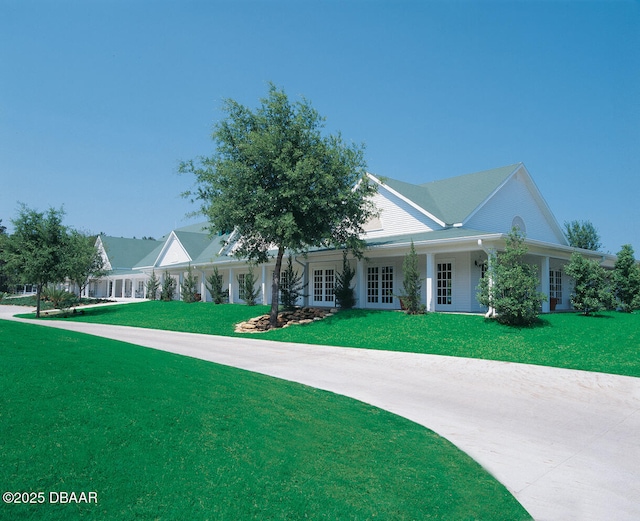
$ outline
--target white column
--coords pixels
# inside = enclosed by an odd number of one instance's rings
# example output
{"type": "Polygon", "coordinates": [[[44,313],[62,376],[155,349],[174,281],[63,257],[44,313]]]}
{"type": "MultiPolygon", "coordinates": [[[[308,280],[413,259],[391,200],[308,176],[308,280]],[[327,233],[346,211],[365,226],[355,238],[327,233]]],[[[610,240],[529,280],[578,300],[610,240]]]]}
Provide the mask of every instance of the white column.
{"type": "Polygon", "coordinates": [[[362,308],[366,308],[366,298],[367,294],[366,281],[366,270],[365,263],[363,259],[358,259],[356,269],[357,273],[356,277],[357,283],[357,307],[362,308]]]}
{"type": "Polygon", "coordinates": [[[550,268],[549,257],[545,256],[542,260],[541,281],[541,292],[547,296],[547,301],[542,303],[542,313],[550,313],[550,281],[549,272],[550,268]]]}
{"type": "Polygon", "coordinates": [[[262,303],[265,305],[269,304],[267,297],[267,284],[266,280],[267,274],[267,268],[265,264],[263,264],[261,268],[261,285],[262,299],[262,303]]]}
{"type": "Polygon", "coordinates": [[[207,294],[206,281],[206,277],[205,272],[200,270],[200,287],[201,301],[203,302],[207,302],[207,294]]]}
{"type": "Polygon", "coordinates": [[[435,311],[435,300],[434,296],[435,284],[435,256],[432,252],[426,255],[426,259],[425,298],[426,310],[430,312],[435,311]]]}
{"type": "Polygon", "coordinates": [[[229,303],[234,303],[234,294],[233,290],[234,284],[234,272],[233,268],[229,268],[229,281],[228,285],[229,297],[229,303]]]}

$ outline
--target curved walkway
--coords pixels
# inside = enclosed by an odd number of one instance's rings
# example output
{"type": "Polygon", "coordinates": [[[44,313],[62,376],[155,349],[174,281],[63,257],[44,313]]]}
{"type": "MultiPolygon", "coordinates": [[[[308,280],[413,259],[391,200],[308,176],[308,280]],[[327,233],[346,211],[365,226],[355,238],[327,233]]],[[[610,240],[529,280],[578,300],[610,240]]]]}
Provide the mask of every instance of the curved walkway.
{"type": "MultiPolygon", "coordinates": [[[[92,334],[232,366],[304,384],[351,397],[411,419],[445,437],[479,462],[507,487],[536,520],[640,520],[640,378],[636,378],[510,363],[419,354],[295,344],[252,339],[243,339],[105,325],[47,320],[42,325],[92,334]]],[[[16,310],[0,305],[0,318],[7,318],[16,310]]]]}

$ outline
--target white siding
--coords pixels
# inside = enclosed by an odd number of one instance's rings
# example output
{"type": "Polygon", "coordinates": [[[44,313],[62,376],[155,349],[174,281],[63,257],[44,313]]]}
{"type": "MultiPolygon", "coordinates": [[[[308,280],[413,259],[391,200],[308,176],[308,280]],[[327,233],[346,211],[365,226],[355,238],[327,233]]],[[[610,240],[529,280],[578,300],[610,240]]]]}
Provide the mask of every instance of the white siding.
{"type": "Polygon", "coordinates": [[[159,259],[158,266],[161,267],[169,266],[180,263],[185,263],[191,260],[178,240],[174,237],[171,237],[167,246],[162,253],[161,257],[159,259]]]}
{"type": "Polygon", "coordinates": [[[436,311],[467,312],[471,310],[471,297],[475,298],[475,294],[470,289],[471,284],[470,257],[469,252],[461,252],[457,253],[436,255],[435,260],[436,267],[434,271],[435,279],[433,285],[435,307],[436,311]],[[452,303],[449,305],[438,304],[437,297],[437,283],[438,263],[452,262],[453,266],[452,295],[452,303]]]}
{"type": "Polygon", "coordinates": [[[419,233],[442,228],[436,223],[418,210],[403,200],[393,194],[381,185],[373,200],[380,212],[379,222],[382,228],[372,229],[366,232],[365,237],[370,238],[383,237],[413,233],[419,233]]]}
{"type": "Polygon", "coordinates": [[[511,230],[512,224],[515,217],[520,217],[525,223],[527,238],[554,243],[560,243],[542,208],[531,192],[522,175],[516,174],[486,203],[484,207],[464,225],[468,228],[492,232],[507,233],[511,230]]]}

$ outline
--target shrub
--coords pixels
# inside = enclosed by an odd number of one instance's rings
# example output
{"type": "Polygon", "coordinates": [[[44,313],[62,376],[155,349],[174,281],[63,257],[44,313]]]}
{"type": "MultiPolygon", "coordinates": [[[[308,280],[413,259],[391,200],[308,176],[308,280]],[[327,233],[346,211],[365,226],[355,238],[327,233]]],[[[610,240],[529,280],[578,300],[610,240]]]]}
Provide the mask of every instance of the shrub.
{"type": "Polygon", "coordinates": [[[197,276],[193,272],[192,268],[189,264],[186,276],[185,276],[183,281],[180,285],[182,300],[187,303],[191,303],[195,302],[199,300],[198,296],[198,280],[197,276]]]}
{"type": "Polygon", "coordinates": [[[290,254],[288,257],[286,269],[282,273],[280,288],[280,302],[286,310],[294,309],[299,299],[304,296],[303,291],[305,285],[302,281],[303,277],[293,268],[292,257],[290,254]]]}
{"type": "Polygon", "coordinates": [[[604,269],[596,260],[584,258],[581,254],[574,252],[571,257],[569,264],[565,267],[565,271],[574,281],[574,287],[571,297],[571,302],[574,308],[583,312],[584,315],[589,315],[594,312],[605,308],[611,301],[611,294],[604,269]]]}
{"type": "Polygon", "coordinates": [[[160,282],[157,277],[154,269],[149,279],[146,283],[146,293],[147,299],[152,300],[156,300],[158,296],[158,291],[160,287],[160,282]]]}
{"type": "Polygon", "coordinates": [[[617,259],[615,263],[613,275],[613,291],[619,303],[621,311],[627,312],[631,312],[635,309],[640,308],[640,267],[636,262],[633,249],[631,245],[627,244],[622,246],[621,250],[617,255],[617,259]]]}
{"type": "Polygon", "coordinates": [[[75,303],[77,299],[75,295],[63,289],[57,288],[51,285],[46,285],[42,290],[41,297],[52,304],[55,309],[68,309],[75,303]]]}
{"type": "Polygon", "coordinates": [[[513,228],[507,237],[505,251],[499,255],[494,253],[489,255],[487,273],[478,286],[478,302],[484,306],[494,310],[498,321],[505,324],[515,326],[523,326],[530,325],[536,321],[541,309],[542,302],[546,300],[547,296],[538,291],[538,277],[536,267],[524,262],[524,256],[527,251],[523,236],[519,229],[513,228]]]}
{"type": "Polygon", "coordinates": [[[161,294],[161,300],[166,301],[170,301],[174,299],[175,292],[176,286],[176,282],[174,278],[170,275],[168,271],[165,271],[164,276],[162,283],[161,294]]]}
{"type": "Polygon", "coordinates": [[[246,305],[252,306],[256,305],[257,298],[260,291],[255,287],[256,277],[253,270],[251,270],[244,275],[243,283],[238,275],[238,280],[239,284],[242,284],[241,290],[243,299],[246,305]]]}
{"type": "Polygon", "coordinates": [[[208,276],[205,281],[206,286],[211,295],[212,299],[215,304],[221,304],[227,299],[229,294],[228,289],[223,290],[223,276],[219,272],[217,267],[214,267],[213,273],[208,276]]]}
{"type": "Polygon", "coordinates": [[[334,292],[337,305],[342,309],[350,309],[355,306],[356,300],[354,290],[351,286],[351,284],[356,272],[351,266],[347,259],[346,249],[343,253],[343,267],[341,272],[337,273],[336,278],[334,292]]]}
{"type": "Polygon", "coordinates": [[[412,239],[409,253],[405,257],[403,263],[403,287],[404,293],[399,297],[407,314],[413,314],[424,313],[425,307],[421,303],[420,293],[422,284],[418,267],[418,258],[415,249],[414,244],[412,239]]]}

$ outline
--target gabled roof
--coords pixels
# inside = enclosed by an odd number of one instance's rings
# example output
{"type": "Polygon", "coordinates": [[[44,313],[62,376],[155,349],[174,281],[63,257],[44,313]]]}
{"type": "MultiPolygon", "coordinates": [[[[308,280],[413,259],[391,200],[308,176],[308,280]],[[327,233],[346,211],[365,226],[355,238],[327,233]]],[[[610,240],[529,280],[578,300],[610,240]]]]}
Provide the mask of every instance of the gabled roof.
{"type": "Polygon", "coordinates": [[[387,178],[383,183],[422,209],[435,217],[446,226],[460,225],[497,191],[522,165],[522,162],[517,164],[417,185],[387,178]]]}
{"type": "Polygon", "coordinates": [[[115,237],[100,235],[99,239],[102,244],[111,266],[112,270],[129,270],[139,263],[140,259],[145,257],[155,250],[162,246],[163,241],[115,237]]]}
{"type": "Polygon", "coordinates": [[[185,259],[171,264],[171,267],[194,265],[206,265],[227,256],[224,251],[225,241],[229,238],[229,234],[211,236],[207,223],[197,223],[174,230],[164,237],[157,247],[135,265],[137,269],[160,267],[162,259],[167,252],[169,248],[179,248],[185,254],[185,259]]]}

